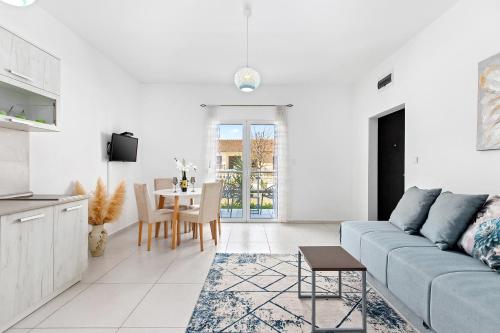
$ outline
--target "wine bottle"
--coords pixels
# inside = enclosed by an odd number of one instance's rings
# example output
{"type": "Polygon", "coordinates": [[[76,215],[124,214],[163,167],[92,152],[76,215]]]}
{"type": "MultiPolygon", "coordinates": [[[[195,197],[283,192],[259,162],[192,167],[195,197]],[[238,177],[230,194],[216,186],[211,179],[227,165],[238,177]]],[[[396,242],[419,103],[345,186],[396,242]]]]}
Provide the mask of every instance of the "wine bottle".
{"type": "Polygon", "coordinates": [[[186,171],[182,171],[182,177],[180,185],[182,192],[187,192],[188,188],[188,180],[186,175],[186,171]]]}

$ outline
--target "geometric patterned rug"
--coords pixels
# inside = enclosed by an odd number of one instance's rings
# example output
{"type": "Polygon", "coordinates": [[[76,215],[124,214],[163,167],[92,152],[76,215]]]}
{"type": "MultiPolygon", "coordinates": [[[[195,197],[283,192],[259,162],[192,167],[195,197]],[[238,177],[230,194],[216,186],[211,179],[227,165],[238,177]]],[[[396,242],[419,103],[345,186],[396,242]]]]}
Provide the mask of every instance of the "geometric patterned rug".
{"type": "MultiPolygon", "coordinates": [[[[205,332],[311,332],[311,299],[298,299],[297,294],[297,284],[298,274],[297,255],[239,254],[217,253],[214,260],[187,329],[187,333],[205,332]]],[[[317,299],[317,317],[316,324],[320,327],[359,327],[361,323],[361,278],[358,272],[342,272],[342,299],[317,299]]],[[[411,333],[418,332],[383,299],[375,290],[368,285],[367,314],[368,332],[389,333],[411,333]]],[[[322,272],[316,276],[318,294],[322,292],[338,293],[337,272],[322,272]]],[[[311,273],[306,263],[302,262],[302,290],[306,292],[310,291],[311,273]]]]}

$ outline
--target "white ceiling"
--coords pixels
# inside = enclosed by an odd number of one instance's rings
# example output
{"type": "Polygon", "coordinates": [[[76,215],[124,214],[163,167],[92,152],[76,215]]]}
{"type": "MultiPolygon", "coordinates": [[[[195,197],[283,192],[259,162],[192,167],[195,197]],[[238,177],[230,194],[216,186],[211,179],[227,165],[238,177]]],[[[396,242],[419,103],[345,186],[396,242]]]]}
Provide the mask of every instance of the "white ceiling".
{"type": "Polygon", "coordinates": [[[352,81],[378,64],[454,4],[458,0],[256,0],[252,1],[232,0],[39,0],[38,4],[79,34],[141,82],[210,83],[231,83],[236,70],[244,64],[245,44],[245,21],[243,10],[245,3],[250,3],[253,13],[250,19],[250,65],[260,71],[264,84],[286,84],[352,81]]]}

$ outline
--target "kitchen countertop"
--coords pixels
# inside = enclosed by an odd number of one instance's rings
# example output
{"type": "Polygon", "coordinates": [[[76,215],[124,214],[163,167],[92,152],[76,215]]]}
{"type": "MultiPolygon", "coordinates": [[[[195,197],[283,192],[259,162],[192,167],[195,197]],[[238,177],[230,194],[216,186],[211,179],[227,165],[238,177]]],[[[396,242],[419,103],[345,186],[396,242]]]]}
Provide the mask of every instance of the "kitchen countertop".
{"type": "Polygon", "coordinates": [[[69,195],[65,196],[61,196],[61,198],[57,200],[0,200],[0,216],[9,215],[26,211],[47,207],[63,204],[76,201],[85,200],[90,197],[87,195],[77,195],[75,196],[69,195]]]}

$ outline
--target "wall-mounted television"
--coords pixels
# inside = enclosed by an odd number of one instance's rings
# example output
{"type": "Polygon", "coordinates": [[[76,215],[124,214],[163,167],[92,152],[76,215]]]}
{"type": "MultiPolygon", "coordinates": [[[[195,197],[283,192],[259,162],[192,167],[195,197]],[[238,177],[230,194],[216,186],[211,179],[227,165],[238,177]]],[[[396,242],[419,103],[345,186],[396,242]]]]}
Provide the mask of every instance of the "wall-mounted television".
{"type": "Polygon", "coordinates": [[[133,137],[131,133],[126,132],[121,134],[113,133],[109,144],[108,151],[109,161],[134,162],[136,162],[137,156],[138,138],[133,137]]]}

